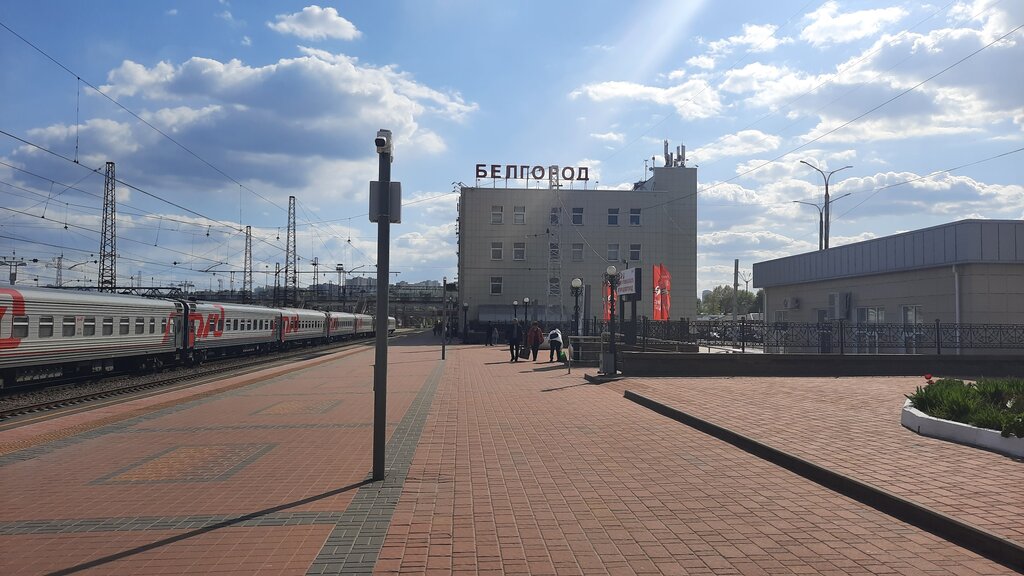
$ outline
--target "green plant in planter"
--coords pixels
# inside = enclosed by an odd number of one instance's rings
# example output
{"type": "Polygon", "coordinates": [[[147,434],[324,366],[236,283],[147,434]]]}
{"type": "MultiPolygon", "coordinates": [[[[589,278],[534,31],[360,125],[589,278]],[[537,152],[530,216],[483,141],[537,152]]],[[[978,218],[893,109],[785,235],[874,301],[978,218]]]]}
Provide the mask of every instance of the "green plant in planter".
{"type": "Polygon", "coordinates": [[[965,423],[983,428],[1000,431],[1004,438],[1013,435],[1024,439],[1024,379],[983,379],[972,385],[955,379],[943,379],[932,381],[928,374],[926,386],[917,388],[914,394],[907,396],[915,408],[933,417],[965,423]]]}

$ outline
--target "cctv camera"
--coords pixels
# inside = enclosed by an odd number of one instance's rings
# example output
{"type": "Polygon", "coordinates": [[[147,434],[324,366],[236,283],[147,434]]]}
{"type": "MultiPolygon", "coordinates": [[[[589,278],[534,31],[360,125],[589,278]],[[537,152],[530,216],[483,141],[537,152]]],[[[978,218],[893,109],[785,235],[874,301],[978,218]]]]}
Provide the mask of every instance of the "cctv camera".
{"type": "Polygon", "coordinates": [[[375,138],[375,146],[378,148],[382,148],[386,146],[387,142],[386,138],[378,137],[379,138],[375,138]]]}

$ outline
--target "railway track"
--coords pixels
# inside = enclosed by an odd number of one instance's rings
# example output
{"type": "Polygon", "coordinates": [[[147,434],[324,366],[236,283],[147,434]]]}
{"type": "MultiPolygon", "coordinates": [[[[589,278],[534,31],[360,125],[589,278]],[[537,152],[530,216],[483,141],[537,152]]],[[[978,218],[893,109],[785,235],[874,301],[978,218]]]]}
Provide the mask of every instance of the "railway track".
{"type": "Polygon", "coordinates": [[[121,397],[125,400],[133,399],[148,392],[165,392],[198,385],[214,377],[228,373],[245,374],[292,361],[311,359],[353,348],[370,346],[374,340],[359,340],[304,348],[262,357],[229,358],[196,368],[179,369],[172,372],[141,377],[137,375],[79,385],[62,384],[56,387],[23,393],[0,399],[0,423],[24,416],[79,406],[88,406],[99,401],[115,399],[121,397]]]}

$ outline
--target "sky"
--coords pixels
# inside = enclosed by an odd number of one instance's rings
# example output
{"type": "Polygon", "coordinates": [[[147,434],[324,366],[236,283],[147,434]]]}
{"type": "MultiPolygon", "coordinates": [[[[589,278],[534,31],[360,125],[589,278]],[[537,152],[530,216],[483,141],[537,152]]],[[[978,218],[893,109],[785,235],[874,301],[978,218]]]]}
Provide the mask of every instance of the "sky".
{"type": "Polygon", "coordinates": [[[664,140],[687,147],[687,165],[698,167],[697,291],[732,283],[733,259],[739,259],[743,287],[753,263],[818,249],[818,208],[823,204],[823,176],[800,161],[830,172],[831,245],[836,246],[967,218],[1024,219],[1024,2],[1013,0],[913,2],[873,1],[523,1],[414,0],[341,2],[9,0],[0,5],[0,258],[26,260],[18,284],[52,284],[60,255],[65,285],[96,284],[106,161],[116,162],[118,283],[166,284],[189,281],[199,288],[242,289],[245,226],[252,226],[254,286],[273,284],[274,263],[284,263],[288,197],[295,195],[300,284],[309,284],[316,258],[321,282],[337,281],[336,264],[358,275],[375,270],[377,230],[367,217],[369,181],[377,177],[376,132],[383,127],[395,133],[392,178],[403,183],[402,223],[391,226],[393,283],[456,278],[457,182],[476,186],[476,164],[588,166],[592,187],[629,189],[653,160],[661,166],[664,140]]]}

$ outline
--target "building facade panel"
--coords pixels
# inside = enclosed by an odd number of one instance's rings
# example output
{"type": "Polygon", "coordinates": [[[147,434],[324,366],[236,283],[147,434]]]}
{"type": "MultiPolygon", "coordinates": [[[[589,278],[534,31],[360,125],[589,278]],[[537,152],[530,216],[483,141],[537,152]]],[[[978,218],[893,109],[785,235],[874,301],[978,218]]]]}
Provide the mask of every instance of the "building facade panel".
{"type": "Polygon", "coordinates": [[[619,269],[636,266],[643,270],[644,285],[638,316],[653,315],[651,271],[654,264],[666,264],[672,275],[672,318],[695,316],[696,274],[696,169],[682,167],[655,168],[653,177],[633,190],[598,190],[462,187],[459,204],[459,301],[469,305],[468,321],[503,321],[526,314],[525,298],[530,298],[529,318],[567,322],[572,318],[574,301],[569,290],[571,278],[581,277],[589,288],[590,298],[580,297],[581,316],[588,307],[596,315],[603,311],[601,289],[604,270],[612,263],[619,269]],[[491,224],[496,205],[506,214],[523,214],[520,220],[506,217],[501,224],[491,224]],[[491,242],[504,244],[504,257],[498,261],[490,258],[491,242]],[[609,245],[618,245],[618,256],[613,263],[608,260],[609,245]],[[524,245],[525,255],[521,261],[514,258],[516,244],[524,245]],[[491,289],[493,277],[501,278],[499,294],[491,289]],[[582,223],[573,225],[573,214],[582,223]],[[609,209],[614,217],[609,225],[609,209]]]}

